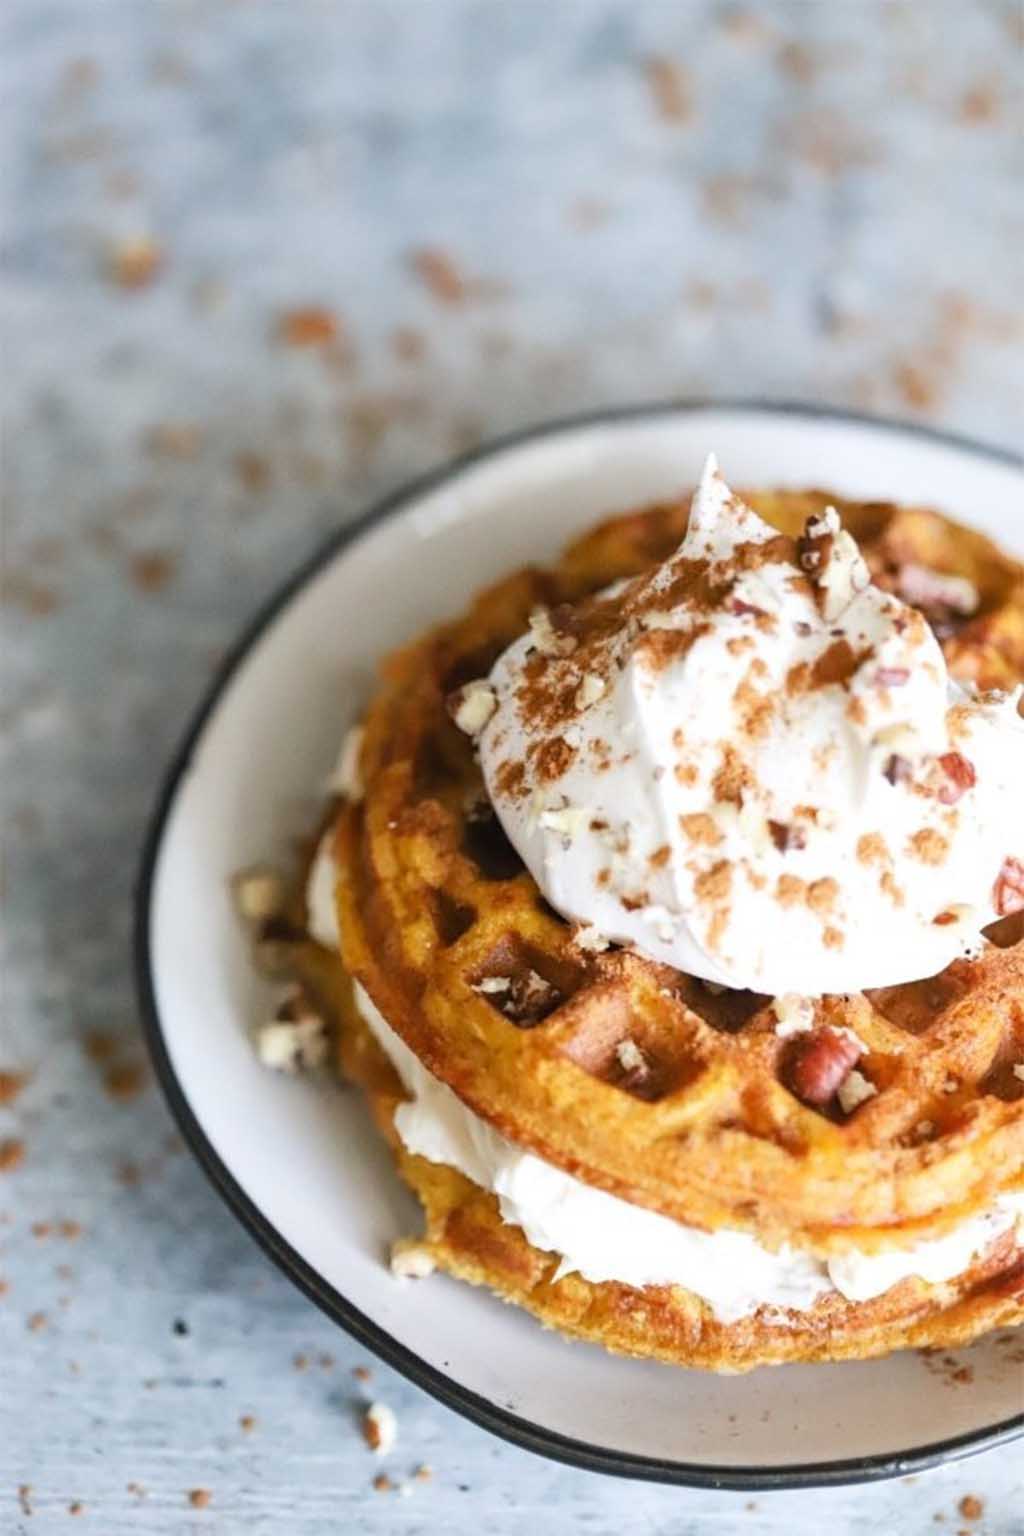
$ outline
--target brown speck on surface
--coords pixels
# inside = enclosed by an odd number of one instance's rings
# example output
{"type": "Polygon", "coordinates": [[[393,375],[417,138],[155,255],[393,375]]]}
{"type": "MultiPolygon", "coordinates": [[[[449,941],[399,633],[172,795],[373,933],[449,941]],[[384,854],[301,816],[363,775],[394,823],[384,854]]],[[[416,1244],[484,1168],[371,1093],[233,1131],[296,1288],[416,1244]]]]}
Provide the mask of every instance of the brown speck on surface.
{"type": "Polygon", "coordinates": [[[130,1160],[120,1161],[115,1170],[115,1176],[119,1184],[125,1188],[134,1188],[141,1182],[142,1171],[138,1164],[130,1160]]]}
{"type": "Polygon", "coordinates": [[[8,1138],[0,1141],[0,1174],[12,1172],[22,1165],[24,1160],[25,1152],[24,1144],[20,1139],[8,1138]]]}
{"type": "Polygon", "coordinates": [[[904,403],[916,411],[926,412],[933,410],[939,404],[940,392],[939,383],[933,371],[911,362],[904,362],[896,366],[893,373],[893,381],[904,403]]]}
{"type": "Polygon", "coordinates": [[[60,605],[61,599],[54,589],[36,581],[9,571],[3,573],[0,595],[4,604],[15,606],[34,617],[46,617],[56,611],[60,605]]]}
{"type": "Polygon", "coordinates": [[[111,1066],[104,1075],[104,1086],[107,1093],[112,1099],[124,1102],[136,1098],[146,1086],[147,1074],[145,1066],[140,1060],[111,1066]]]}
{"type": "Polygon", "coordinates": [[[37,1239],[43,1239],[49,1236],[52,1229],[50,1223],[45,1221],[36,1221],[30,1226],[31,1235],[37,1239]]]}
{"type": "Polygon", "coordinates": [[[355,1379],[361,1382],[368,1382],[372,1377],[372,1373],[371,1369],[363,1365],[358,1365],[352,1369],[352,1374],[355,1379]]]}
{"type": "Polygon", "coordinates": [[[25,1085],[26,1079],[23,1074],[0,1070],[0,1107],[6,1107],[12,1105],[18,1097],[25,1085]]]}
{"type": "Polygon", "coordinates": [[[947,839],[933,828],[921,828],[908,839],[908,852],[922,863],[933,866],[941,865],[947,857],[949,846],[947,839]]]}
{"type": "Polygon", "coordinates": [[[145,448],[152,457],[189,461],[197,459],[202,445],[202,430],[197,424],[184,422],[155,424],[145,435],[145,448]]]}
{"type": "Polygon", "coordinates": [[[607,203],[597,198],[583,196],[573,202],[568,211],[569,222],[578,230],[587,231],[597,228],[608,222],[611,216],[611,208],[607,203]]]}
{"type": "Polygon", "coordinates": [[[48,1318],[45,1312],[39,1311],[30,1315],[26,1321],[26,1326],[29,1332],[40,1332],[47,1326],[48,1318]]]}
{"type": "Polygon", "coordinates": [[[129,561],[129,574],[132,584],[140,591],[147,594],[157,594],[163,591],[169,586],[175,575],[178,567],[178,556],[166,551],[151,550],[135,552],[129,561]]]}
{"type": "Polygon", "coordinates": [[[680,123],[689,121],[693,113],[692,91],[685,69],[677,62],[663,55],[649,55],[644,62],[644,69],[654,108],[658,116],[667,122],[680,123]]]}
{"type": "Polygon", "coordinates": [[[415,1470],[413,1475],[416,1480],[421,1481],[429,1481],[433,1475],[433,1471],[430,1465],[425,1463],[419,1465],[415,1470]]]}
{"type": "Polygon", "coordinates": [[[204,1509],[208,1507],[211,1501],[212,1496],[209,1490],[202,1488],[196,1488],[189,1491],[187,1496],[190,1507],[196,1509],[204,1509]]]}
{"type": "Polygon", "coordinates": [[[146,1490],[144,1486],[134,1481],[130,1481],[126,1486],[126,1491],[134,1497],[138,1499],[143,1499],[146,1495],[146,1490]]]}
{"type": "Polygon", "coordinates": [[[329,308],[310,305],[287,310],[281,315],[277,327],[277,337],[284,345],[295,348],[319,347],[334,341],[339,334],[340,327],[336,316],[329,308]]]}
{"type": "Polygon", "coordinates": [[[263,494],[268,488],[271,481],[271,471],[269,462],[261,455],[251,451],[245,451],[236,455],[234,461],[234,469],[237,479],[246,491],[254,495],[263,494]]]}
{"type": "Polygon", "coordinates": [[[164,266],[164,253],[159,244],[150,236],[142,235],[120,241],[112,246],[108,254],[108,270],[111,280],[124,290],[132,291],[146,287],[154,281],[164,266]]]}
{"type": "Polygon", "coordinates": [[[17,1491],[18,1495],[19,1506],[23,1515],[30,1518],[34,1512],[31,1500],[32,1496],[32,1485],[24,1484],[20,1484],[17,1491]]]}
{"type": "Polygon", "coordinates": [[[385,1473],[378,1473],[373,1480],[372,1485],[375,1490],[379,1492],[388,1492],[393,1490],[395,1486],[391,1478],[385,1473]]]}
{"type": "Polygon", "coordinates": [[[68,1513],[72,1516],[78,1516],[82,1514],[84,1510],[84,1506],[81,1501],[75,1500],[70,1503],[68,1507],[68,1513]]]}
{"type": "Polygon", "coordinates": [[[962,1497],[957,1505],[960,1516],[969,1521],[975,1521],[982,1518],[984,1511],[984,1501],[974,1494],[967,1494],[962,1497]]]}
{"type": "Polygon", "coordinates": [[[452,256],[440,248],[428,246],[416,249],[411,253],[410,262],[413,270],[436,300],[446,305],[455,306],[465,302],[469,291],[466,279],[452,256]]]}
{"type": "Polygon", "coordinates": [[[239,1422],[239,1426],[244,1433],[250,1433],[255,1429],[257,1422],[256,1418],[250,1414],[245,1414],[240,1417],[239,1422]]]}
{"type": "Polygon", "coordinates": [[[392,350],[396,358],[401,362],[410,363],[420,361],[426,354],[426,339],[420,331],[410,326],[401,326],[392,331],[391,342],[392,350]]]}
{"type": "Polygon", "coordinates": [[[110,1060],[117,1053],[119,1046],[119,1041],[117,1037],[105,1031],[97,1030],[91,1030],[84,1035],[82,1041],[83,1050],[89,1059],[98,1063],[110,1060]]]}
{"type": "Polygon", "coordinates": [[[789,79],[798,84],[805,85],[812,82],[817,71],[815,59],[807,47],[797,41],[788,41],[781,46],[776,56],[776,61],[781,72],[789,79]]]}
{"type": "Polygon", "coordinates": [[[994,82],[987,80],[975,82],[961,97],[958,106],[958,116],[963,123],[975,124],[993,121],[999,114],[1000,99],[998,90],[994,82]]]}

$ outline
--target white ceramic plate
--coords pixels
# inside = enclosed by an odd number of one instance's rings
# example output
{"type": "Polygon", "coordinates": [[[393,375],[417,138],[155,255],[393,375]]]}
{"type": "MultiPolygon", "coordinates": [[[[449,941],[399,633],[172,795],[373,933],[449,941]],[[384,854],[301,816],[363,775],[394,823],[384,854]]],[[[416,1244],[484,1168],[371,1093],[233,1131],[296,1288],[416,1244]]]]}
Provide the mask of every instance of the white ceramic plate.
{"type": "Polygon", "coordinates": [[[390,1239],[418,1228],[418,1217],[355,1094],[283,1079],[257,1065],[247,1033],[262,1001],[227,891],[232,871],[281,852],[304,819],[346,727],[361,710],[378,657],[432,621],[458,611],[476,588],[526,561],[552,557],[569,536],[606,515],[675,494],[693,483],[707,450],[714,449],[732,483],[829,487],[856,497],[924,501],[984,528],[1020,552],[1024,544],[1024,465],[1012,456],[920,430],[794,407],[665,405],[556,424],[495,444],[404,491],[332,541],[259,617],[226,664],[170,770],[146,847],[138,896],[137,957],[143,1010],[159,1077],[190,1145],[231,1207],[296,1283],[342,1326],[448,1405],[522,1446],[591,1468],[664,1481],[745,1488],[834,1483],[895,1475],[1024,1433],[1022,1370],[992,1339],[969,1350],[972,1385],[938,1389],[923,1357],[911,1352],[876,1362],[767,1369],[731,1379],[622,1359],[542,1330],[527,1314],[440,1275],[418,1284],[391,1279],[383,1261],[390,1239]]]}

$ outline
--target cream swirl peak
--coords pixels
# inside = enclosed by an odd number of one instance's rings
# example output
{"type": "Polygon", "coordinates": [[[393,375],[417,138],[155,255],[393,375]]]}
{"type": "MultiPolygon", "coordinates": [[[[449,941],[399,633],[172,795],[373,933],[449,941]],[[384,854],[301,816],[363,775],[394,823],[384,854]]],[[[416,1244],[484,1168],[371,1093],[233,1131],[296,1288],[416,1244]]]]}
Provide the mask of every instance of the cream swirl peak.
{"type": "Polygon", "coordinates": [[[501,655],[471,710],[455,700],[454,714],[477,738],[487,790],[505,830],[550,903],[569,920],[713,983],[777,994],[842,992],[930,976],[978,943],[981,928],[1016,905],[1024,876],[1024,727],[1015,696],[969,694],[950,680],[940,645],[919,612],[872,585],[866,565],[832,509],[810,519],[799,541],[780,535],[731,492],[709,458],[679,551],[654,570],[577,605],[534,614],[529,631],[501,655]]]}

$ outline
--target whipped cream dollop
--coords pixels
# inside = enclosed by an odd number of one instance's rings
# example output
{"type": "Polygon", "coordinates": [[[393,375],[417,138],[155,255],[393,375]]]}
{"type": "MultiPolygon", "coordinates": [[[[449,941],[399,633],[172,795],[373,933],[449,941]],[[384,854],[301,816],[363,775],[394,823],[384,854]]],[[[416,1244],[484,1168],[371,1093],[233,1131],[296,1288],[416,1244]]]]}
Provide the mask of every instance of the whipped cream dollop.
{"type": "Polygon", "coordinates": [[[939,643],[920,612],[871,584],[866,564],[832,508],[812,519],[798,542],[781,535],[727,488],[712,457],[704,470],[681,548],[657,569],[576,606],[535,613],[530,630],[507,649],[469,703],[486,786],[504,829],[551,905],[571,920],[711,983],[769,993],[837,993],[931,976],[977,945],[982,927],[1016,906],[1024,863],[1024,728],[1016,695],[969,692],[951,680],[939,643]]]}
{"type": "MultiPolygon", "coordinates": [[[[396,1110],[395,1125],[404,1147],[430,1161],[456,1168],[474,1183],[497,1196],[503,1221],[520,1227],[532,1246],[560,1257],[556,1278],[575,1272],[595,1283],[616,1281],[634,1286],[679,1284],[702,1298],[723,1323],[733,1322],[763,1307],[799,1311],[811,1308],[820,1297],[836,1291],[854,1302],[871,1299],[912,1275],[934,1284],[962,1273],[977,1255],[1010,1230],[1024,1231],[1024,1193],[1003,1194],[987,1211],[968,1219],[943,1236],[911,1247],[870,1254],[849,1252],[825,1260],[787,1246],[773,1252],[746,1233],[726,1229],[706,1233],[589,1186],[511,1142],[463,1103],[453,1090],[434,1076],[394,1031],[358,982],[354,996],[360,1013],[397,1072],[410,1098],[396,1110]]],[[[330,832],[322,840],[306,886],[309,932],[328,948],[339,949],[335,896],[337,873],[330,832]]]]}

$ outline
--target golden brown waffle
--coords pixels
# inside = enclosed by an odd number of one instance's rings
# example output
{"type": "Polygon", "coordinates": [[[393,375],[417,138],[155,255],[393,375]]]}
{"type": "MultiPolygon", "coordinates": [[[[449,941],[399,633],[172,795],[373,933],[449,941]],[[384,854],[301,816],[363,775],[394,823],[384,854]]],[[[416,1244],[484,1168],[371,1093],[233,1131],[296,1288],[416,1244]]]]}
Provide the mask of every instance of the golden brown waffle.
{"type": "MultiPolygon", "coordinates": [[[[804,1103],[789,1087],[794,1041],[780,1040],[766,999],[748,993],[711,993],[702,983],[623,949],[591,955],[576,948],[570,928],[548,906],[488,812],[470,743],[448,720],[444,698],[458,683],[485,673],[537,604],[574,600],[666,557],[682,537],[686,508],[677,504],[620,517],[576,542],[552,571],[521,571],[479,596],[465,617],[434,632],[387,662],[385,686],[370,708],[363,757],[366,797],[339,819],[340,909],[345,965],[427,1067],[511,1140],[587,1182],[693,1226],[747,1229],[772,1246],[785,1240],[824,1252],[916,1241],[949,1228],[1019,1178],[1024,1164],[1024,1088],[1011,1069],[1024,1058],[1024,946],[1019,918],[1003,925],[978,961],[959,962],[929,981],[821,1001],[817,1022],[852,1028],[869,1049],[862,1066],[879,1092],[850,1116],[804,1103]],[[617,1047],[628,1038],[637,1044],[647,1064],[642,1075],[623,1070],[617,1047]],[[485,995],[476,989],[488,978],[511,978],[506,993],[485,995]]],[[[789,533],[833,500],[881,581],[898,587],[908,569],[966,576],[982,596],[978,613],[964,620],[935,600],[933,616],[955,671],[992,687],[1024,677],[1024,570],[985,539],[924,510],[853,504],[816,492],[748,495],[760,513],[789,533]]]]}
{"type": "MultiPolygon", "coordinates": [[[[489,813],[470,743],[449,721],[443,700],[457,684],[486,673],[538,603],[570,602],[666,557],[682,538],[686,507],[673,504],[615,519],[574,543],[554,570],[519,572],[478,597],[464,618],[441,627],[385,663],[383,688],[369,710],[362,762],[366,798],[342,808],[335,826],[344,963],[309,941],[287,946],[292,967],[338,1027],[341,1068],[361,1084],[428,1219],[421,1247],[438,1266],[522,1304],[551,1326],[622,1352],[731,1372],[783,1360],[864,1357],[907,1346],[950,1347],[1024,1316],[1024,1260],[1008,1234],[955,1279],[936,1286],[908,1279],[873,1301],[855,1304],[831,1293],[806,1312],[768,1312],[725,1326],[699,1298],[678,1287],[634,1287],[555,1276],[558,1261],[501,1220],[496,1199],[456,1172],[405,1152],[394,1133],[393,1113],[403,1094],[395,1072],[352,1005],[349,975],[358,978],[389,1022],[433,1073],[510,1139],[587,1182],[694,1226],[746,1229],[769,1247],[785,1240],[824,1255],[853,1245],[866,1251],[936,1235],[1020,1182],[1024,1163],[1024,1085],[1012,1071],[1024,1058],[1024,913],[997,924],[984,954],[924,982],[822,1001],[818,1021],[851,1027],[869,1048],[862,1065],[880,1091],[848,1116],[802,1102],[789,1087],[792,1041],[779,1040],[766,998],[710,990],[699,981],[625,951],[581,953],[567,924],[551,911],[489,813]],[[616,1047],[629,1038],[642,1050],[644,1072],[625,1070],[616,1047]],[[480,993],[479,982],[499,976],[511,982],[501,993],[480,993]]],[[[788,534],[831,501],[839,507],[881,585],[913,592],[937,631],[954,672],[987,687],[1008,687],[1024,677],[1024,569],[983,538],[925,510],[854,504],[818,492],[746,494],[758,511],[788,534]],[[981,596],[977,611],[964,618],[936,573],[967,578],[981,596]]]]}

